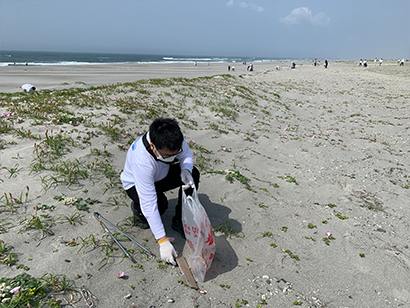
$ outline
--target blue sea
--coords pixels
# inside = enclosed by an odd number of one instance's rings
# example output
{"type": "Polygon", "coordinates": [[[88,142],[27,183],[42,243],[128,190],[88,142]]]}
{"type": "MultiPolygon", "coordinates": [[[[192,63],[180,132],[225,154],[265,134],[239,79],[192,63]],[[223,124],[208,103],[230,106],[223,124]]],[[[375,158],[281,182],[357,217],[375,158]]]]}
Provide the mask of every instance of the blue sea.
{"type": "Polygon", "coordinates": [[[210,56],[192,56],[170,55],[140,54],[121,54],[99,53],[71,53],[66,52],[12,51],[4,51],[0,50],[0,66],[25,65],[78,65],[101,64],[130,63],[167,63],[222,62],[262,62],[287,60],[280,58],[268,58],[246,57],[232,57],[210,56]]]}

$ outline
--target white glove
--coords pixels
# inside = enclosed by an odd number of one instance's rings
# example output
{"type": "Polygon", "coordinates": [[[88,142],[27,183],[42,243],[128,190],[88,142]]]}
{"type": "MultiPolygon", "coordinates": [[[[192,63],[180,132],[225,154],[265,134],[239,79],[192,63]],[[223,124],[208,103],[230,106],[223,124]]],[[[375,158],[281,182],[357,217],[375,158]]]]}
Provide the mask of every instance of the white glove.
{"type": "Polygon", "coordinates": [[[171,264],[174,265],[176,264],[174,258],[178,257],[177,256],[177,254],[173,246],[168,239],[166,241],[159,244],[160,246],[160,251],[161,259],[166,262],[171,264]]]}
{"type": "Polygon", "coordinates": [[[193,188],[195,187],[193,178],[191,174],[187,169],[183,169],[181,173],[181,178],[182,182],[186,185],[182,185],[182,189],[185,190],[189,188],[193,188]]]}

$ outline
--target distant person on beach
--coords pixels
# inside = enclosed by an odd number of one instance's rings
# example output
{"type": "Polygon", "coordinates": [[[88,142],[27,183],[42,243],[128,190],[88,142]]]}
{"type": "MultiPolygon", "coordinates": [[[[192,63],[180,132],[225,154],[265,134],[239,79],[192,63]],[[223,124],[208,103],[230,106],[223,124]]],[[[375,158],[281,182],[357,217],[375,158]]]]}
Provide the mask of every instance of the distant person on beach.
{"type": "Polygon", "coordinates": [[[291,69],[295,69],[296,65],[296,63],[294,62],[292,62],[291,69]]]}
{"type": "Polygon", "coordinates": [[[169,118],[157,118],[151,124],[148,132],[133,142],[127,153],[125,164],[121,177],[122,184],[127,194],[132,200],[131,207],[134,219],[134,225],[142,229],[150,228],[159,245],[161,260],[175,265],[176,251],[167,236],[161,218],[168,207],[168,201],[164,193],[165,192],[179,187],[178,202],[175,208],[175,215],[172,219],[172,228],[185,238],[184,229],[182,223],[182,189],[188,195],[192,195],[194,187],[198,188],[200,175],[198,169],[193,166],[193,156],[176,120],[169,118]]]}
{"type": "Polygon", "coordinates": [[[367,61],[368,60],[364,59],[363,64],[364,67],[367,67],[367,61]]]}
{"type": "Polygon", "coordinates": [[[228,71],[232,70],[231,69],[230,65],[228,65],[228,71]]]}
{"type": "Polygon", "coordinates": [[[26,92],[35,91],[36,89],[36,87],[31,84],[23,84],[21,87],[25,93],[26,92]]]}
{"type": "Polygon", "coordinates": [[[405,61],[403,57],[400,62],[400,66],[404,66],[404,63],[405,61]]]}
{"type": "Polygon", "coordinates": [[[381,66],[383,62],[383,59],[381,57],[379,61],[379,66],[381,66]]]}
{"type": "Polygon", "coordinates": [[[324,67],[327,68],[328,66],[328,61],[326,58],[324,62],[324,67]]]}

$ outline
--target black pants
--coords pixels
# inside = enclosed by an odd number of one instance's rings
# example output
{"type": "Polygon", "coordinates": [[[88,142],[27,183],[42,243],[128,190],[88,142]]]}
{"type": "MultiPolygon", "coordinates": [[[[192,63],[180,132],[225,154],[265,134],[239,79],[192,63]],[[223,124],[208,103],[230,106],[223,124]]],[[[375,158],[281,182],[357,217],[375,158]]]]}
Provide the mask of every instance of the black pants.
{"type": "MultiPolygon", "coordinates": [[[[179,187],[178,198],[178,202],[175,208],[175,217],[180,220],[182,215],[182,191],[181,168],[179,163],[171,165],[169,171],[165,178],[155,183],[157,198],[158,209],[161,216],[163,215],[168,208],[168,201],[164,193],[165,192],[179,187]]],[[[142,215],[139,198],[135,186],[134,186],[127,190],[126,191],[127,195],[134,201],[135,207],[138,213],[142,215]]],[[[197,168],[193,166],[192,176],[197,190],[199,186],[199,182],[200,174],[197,168]]],[[[192,195],[193,191],[192,187],[184,191],[188,195],[192,195]]]]}

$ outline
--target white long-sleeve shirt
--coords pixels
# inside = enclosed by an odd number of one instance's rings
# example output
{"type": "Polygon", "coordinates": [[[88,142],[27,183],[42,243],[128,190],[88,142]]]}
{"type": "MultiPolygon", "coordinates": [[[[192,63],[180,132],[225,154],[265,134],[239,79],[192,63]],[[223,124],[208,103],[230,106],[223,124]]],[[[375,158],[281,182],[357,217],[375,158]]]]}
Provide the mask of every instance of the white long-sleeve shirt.
{"type": "Polygon", "coordinates": [[[28,92],[32,90],[34,88],[35,90],[35,87],[31,84],[23,84],[21,87],[22,89],[28,92]]]}
{"type": "MultiPolygon", "coordinates": [[[[156,240],[166,235],[164,226],[163,226],[157,203],[157,196],[155,186],[155,182],[159,181],[166,177],[169,171],[170,165],[155,159],[147,150],[143,143],[142,136],[132,144],[127,153],[124,169],[121,175],[121,180],[126,191],[133,186],[136,188],[140,202],[141,210],[147,220],[156,240]]],[[[193,156],[185,139],[182,144],[182,152],[175,157],[179,160],[181,166],[181,170],[186,169],[192,172],[193,164],[193,156]]],[[[147,140],[149,143],[149,133],[147,133],[147,140]]]]}

